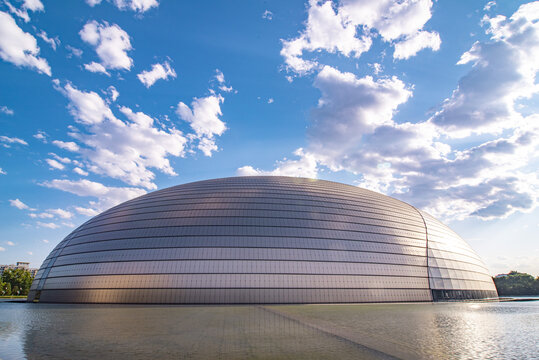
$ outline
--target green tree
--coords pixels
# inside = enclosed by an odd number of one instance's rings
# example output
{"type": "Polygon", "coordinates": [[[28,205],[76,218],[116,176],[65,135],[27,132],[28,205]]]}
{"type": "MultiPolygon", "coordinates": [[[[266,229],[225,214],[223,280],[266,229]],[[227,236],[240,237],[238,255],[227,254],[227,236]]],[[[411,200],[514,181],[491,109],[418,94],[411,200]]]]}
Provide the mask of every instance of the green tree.
{"type": "Polygon", "coordinates": [[[9,283],[4,283],[3,293],[5,293],[2,295],[9,296],[11,295],[11,284],[9,283]]]}
{"type": "Polygon", "coordinates": [[[8,284],[9,290],[9,294],[8,294],[6,289],[6,295],[16,295],[18,291],[20,295],[27,295],[33,280],[32,274],[27,270],[18,268],[20,269],[6,269],[3,274],[1,281],[8,284]]]}
{"type": "Polygon", "coordinates": [[[497,289],[500,296],[509,295],[539,295],[539,277],[535,278],[533,276],[526,273],[520,273],[516,271],[511,271],[505,276],[501,277],[497,277],[493,279],[497,289]]]}

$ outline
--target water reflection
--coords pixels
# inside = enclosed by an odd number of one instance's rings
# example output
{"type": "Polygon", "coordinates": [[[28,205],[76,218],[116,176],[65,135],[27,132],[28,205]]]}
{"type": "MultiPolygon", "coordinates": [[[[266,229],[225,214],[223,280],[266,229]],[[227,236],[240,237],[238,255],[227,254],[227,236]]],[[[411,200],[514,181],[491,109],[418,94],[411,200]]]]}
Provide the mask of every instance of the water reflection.
{"type": "Polygon", "coordinates": [[[356,359],[401,358],[406,359],[465,359],[504,358],[533,359],[539,352],[539,302],[527,303],[456,303],[434,304],[340,305],[227,306],[141,306],[95,305],[17,304],[0,303],[0,359],[62,359],[87,358],[116,359],[120,356],[129,359],[159,358],[164,359],[188,358],[192,359],[225,358],[356,359]]]}

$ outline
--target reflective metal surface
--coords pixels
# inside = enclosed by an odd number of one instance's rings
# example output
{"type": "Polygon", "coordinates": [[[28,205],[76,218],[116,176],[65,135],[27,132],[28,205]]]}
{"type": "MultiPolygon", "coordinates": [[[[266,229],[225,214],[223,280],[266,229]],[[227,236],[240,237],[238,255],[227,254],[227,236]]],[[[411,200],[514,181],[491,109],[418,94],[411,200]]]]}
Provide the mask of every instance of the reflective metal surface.
{"type": "Polygon", "coordinates": [[[327,181],[284,177],[236,177],[196,182],[160,190],[123,203],[93,218],[68,235],[51,253],[43,263],[32,286],[28,300],[44,302],[131,303],[314,303],[424,301],[489,297],[497,296],[495,288],[486,268],[474,251],[457,235],[439,221],[407,204],[387,196],[352,186],[327,181]]]}

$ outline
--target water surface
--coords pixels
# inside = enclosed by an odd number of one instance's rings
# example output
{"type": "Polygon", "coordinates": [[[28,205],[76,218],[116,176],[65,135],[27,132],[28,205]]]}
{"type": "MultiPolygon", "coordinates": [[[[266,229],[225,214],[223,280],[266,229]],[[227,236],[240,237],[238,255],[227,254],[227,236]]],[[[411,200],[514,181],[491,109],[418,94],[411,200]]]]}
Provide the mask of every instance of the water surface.
{"type": "Polygon", "coordinates": [[[537,359],[539,355],[539,302],[399,304],[230,306],[75,305],[55,304],[35,304],[0,302],[0,359],[119,359],[145,359],[149,358],[172,359],[395,359],[537,359]]]}

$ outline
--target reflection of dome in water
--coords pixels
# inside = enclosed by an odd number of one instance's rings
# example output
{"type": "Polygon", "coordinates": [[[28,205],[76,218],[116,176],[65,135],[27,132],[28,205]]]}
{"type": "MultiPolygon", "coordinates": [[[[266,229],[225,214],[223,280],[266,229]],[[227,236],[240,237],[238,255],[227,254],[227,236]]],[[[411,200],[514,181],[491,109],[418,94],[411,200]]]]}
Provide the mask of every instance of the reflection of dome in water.
{"type": "Polygon", "coordinates": [[[393,198],[352,186],[327,181],[284,177],[236,177],[196,182],[160,190],[123,203],[93,218],[68,235],[50,254],[40,268],[27,299],[49,302],[128,303],[317,303],[423,301],[493,297],[497,296],[493,282],[484,264],[470,247],[450,229],[429,215],[393,198]]]}

